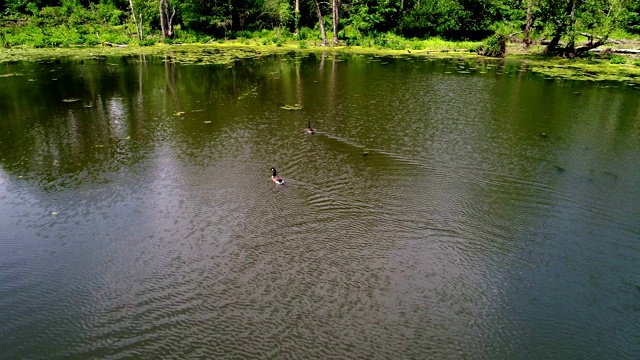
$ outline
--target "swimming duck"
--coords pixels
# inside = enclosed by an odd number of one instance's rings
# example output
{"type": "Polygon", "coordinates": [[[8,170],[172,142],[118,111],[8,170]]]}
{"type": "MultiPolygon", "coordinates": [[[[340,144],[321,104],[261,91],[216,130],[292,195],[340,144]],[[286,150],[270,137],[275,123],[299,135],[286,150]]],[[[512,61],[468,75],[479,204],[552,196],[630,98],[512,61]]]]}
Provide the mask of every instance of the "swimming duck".
{"type": "Polygon", "coordinates": [[[272,173],[272,177],[271,178],[274,183],[279,184],[284,184],[284,180],[278,176],[277,176],[275,168],[271,168],[272,173]]]}
{"type": "Polygon", "coordinates": [[[314,134],[315,132],[315,131],[311,126],[310,122],[309,121],[308,126],[305,130],[306,132],[310,134],[314,134]]]}

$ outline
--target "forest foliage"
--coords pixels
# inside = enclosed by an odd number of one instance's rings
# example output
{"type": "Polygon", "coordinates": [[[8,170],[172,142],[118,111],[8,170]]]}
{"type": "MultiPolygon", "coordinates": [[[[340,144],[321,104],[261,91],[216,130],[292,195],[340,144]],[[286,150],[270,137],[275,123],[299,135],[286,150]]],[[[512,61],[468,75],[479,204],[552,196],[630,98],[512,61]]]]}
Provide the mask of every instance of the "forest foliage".
{"type": "Polygon", "coordinates": [[[0,39],[5,47],[24,45],[39,47],[90,45],[105,43],[150,45],[160,41],[168,43],[210,42],[220,39],[244,39],[261,38],[266,43],[278,44],[290,39],[301,41],[301,48],[309,41],[317,42],[325,38],[347,45],[378,46],[389,48],[412,49],[410,39],[423,39],[431,37],[459,40],[476,40],[485,39],[484,50],[500,55],[499,45],[508,37],[519,33],[526,46],[534,39],[548,39],[548,49],[570,57],[575,56],[588,49],[603,44],[614,34],[633,36],[640,33],[640,0],[350,0],[319,2],[315,0],[47,0],[0,0],[0,11],[3,21],[0,31],[0,39]],[[586,40],[591,42],[586,46],[579,43],[586,40]],[[321,35],[326,27],[327,36],[321,35]]]}

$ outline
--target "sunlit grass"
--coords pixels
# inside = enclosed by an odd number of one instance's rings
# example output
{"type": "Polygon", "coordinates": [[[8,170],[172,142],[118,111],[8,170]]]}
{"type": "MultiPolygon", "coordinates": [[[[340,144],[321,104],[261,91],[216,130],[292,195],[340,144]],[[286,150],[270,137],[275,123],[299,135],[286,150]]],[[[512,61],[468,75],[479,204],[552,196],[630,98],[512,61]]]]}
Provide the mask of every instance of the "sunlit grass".
{"type": "Polygon", "coordinates": [[[452,50],[456,49],[475,50],[482,43],[478,41],[451,41],[443,39],[439,37],[432,37],[425,40],[420,41],[421,45],[426,49],[432,49],[437,50],[448,49],[452,50]]]}

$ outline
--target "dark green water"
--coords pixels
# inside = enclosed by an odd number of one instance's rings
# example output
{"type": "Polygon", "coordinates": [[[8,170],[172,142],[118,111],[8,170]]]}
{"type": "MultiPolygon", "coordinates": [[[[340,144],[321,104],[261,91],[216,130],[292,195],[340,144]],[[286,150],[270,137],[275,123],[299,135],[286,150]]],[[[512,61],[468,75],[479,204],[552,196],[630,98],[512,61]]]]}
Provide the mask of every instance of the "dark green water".
{"type": "Polygon", "coordinates": [[[191,358],[639,359],[640,351],[640,89],[542,79],[513,64],[436,60],[307,55],[242,60],[230,65],[177,66],[155,58],[114,58],[103,61],[4,64],[0,69],[0,359],[191,358]],[[269,169],[275,166],[287,183],[282,187],[271,183],[269,169]],[[311,136],[303,132],[309,120],[319,132],[311,136]],[[302,110],[283,110],[282,105],[302,104],[302,110]]]}

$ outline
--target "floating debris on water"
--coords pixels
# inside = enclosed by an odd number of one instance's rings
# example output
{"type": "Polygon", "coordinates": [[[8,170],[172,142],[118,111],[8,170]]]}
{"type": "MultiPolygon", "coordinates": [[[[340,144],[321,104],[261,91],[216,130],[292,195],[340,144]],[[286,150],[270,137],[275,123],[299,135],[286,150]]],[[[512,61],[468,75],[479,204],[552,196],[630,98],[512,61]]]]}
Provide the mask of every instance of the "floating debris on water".
{"type": "Polygon", "coordinates": [[[291,105],[287,105],[281,106],[282,109],[287,110],[298,110],[302,109],[302,106],[298,104],[294,104],[293,106],[291,105]]]}

